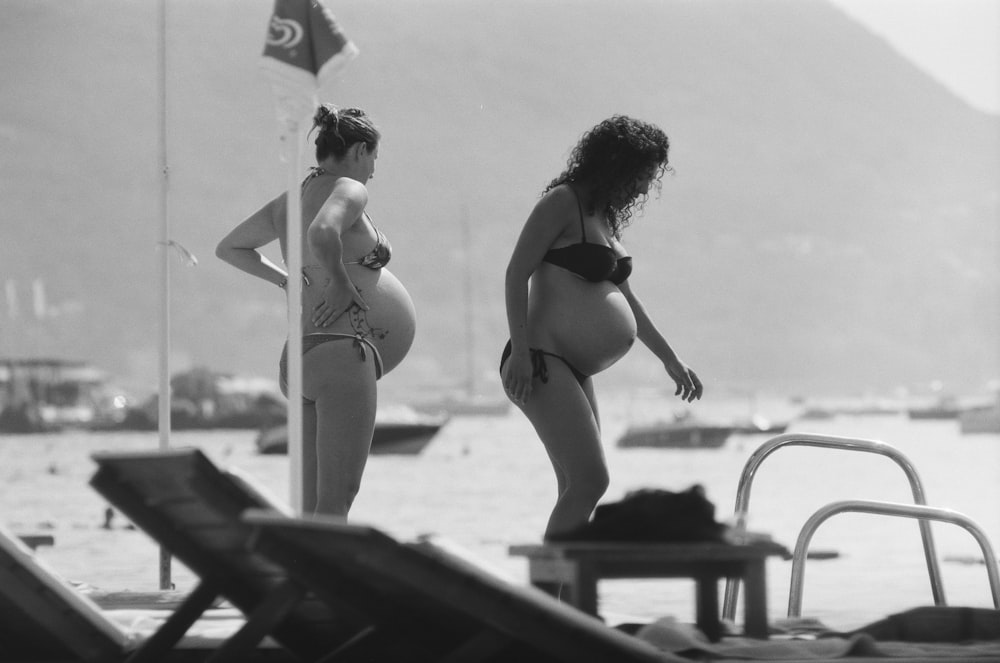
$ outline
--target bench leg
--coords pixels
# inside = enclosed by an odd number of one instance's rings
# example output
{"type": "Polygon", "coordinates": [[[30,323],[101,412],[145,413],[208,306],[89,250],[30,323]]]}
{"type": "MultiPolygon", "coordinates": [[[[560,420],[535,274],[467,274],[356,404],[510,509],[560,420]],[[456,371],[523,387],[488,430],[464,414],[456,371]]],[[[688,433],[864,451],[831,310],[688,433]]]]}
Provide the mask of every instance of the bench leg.
{"type": "Polygon", "coordinates": [[[598,579],[592,566],[585,563],[577,563],[572,565],[571,572],[571,580],[563,584],[559,595],[560,600],[567,602],[582,611],[597,617],[598,611],[597,588],[598,579]]]}
{"type": "Polygon", "coordinates": [[[769,636],[767,616],[767,604],[764,560],[758,560],[747,563],[743,579],[745,599],[744,598],[745,623],[744,630],[746,635],[754,638],[767,639],[769,636]]]}
{"type": "Polygon", "coordinates": [[[722,636],[722,627],[719,615],[717,577],[711,576],[700,576],[695,578],[696,586],[696,623],[698,627],[711,642],[718,642],[722,636]]]}

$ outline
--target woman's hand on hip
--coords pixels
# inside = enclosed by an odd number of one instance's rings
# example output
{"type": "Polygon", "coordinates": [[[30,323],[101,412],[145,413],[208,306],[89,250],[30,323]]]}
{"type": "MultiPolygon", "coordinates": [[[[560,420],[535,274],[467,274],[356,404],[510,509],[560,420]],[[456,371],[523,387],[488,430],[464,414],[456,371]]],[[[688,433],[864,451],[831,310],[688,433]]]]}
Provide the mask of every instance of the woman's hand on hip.
{"type": "Polygon", "coordinates": [[[336,320],[353,306],[356,306],[362,310],[370,310],[368,306],[355,286],[349,280],[344,284],[339,286],[332,282],[324,288],[324,299],[314,307],[312,314],[312,321],[318,327],[327,327],[333,324],[336,320]]]}
{"type": "Polygon", "coordinates": [[[502,372],[502,380],[504,389],[509,399],[517,405],[523,405],[529,397],[532,391],[533,369],[530,354],[526,352],[511,353],[511,355],[504,364],[502,372]]]}

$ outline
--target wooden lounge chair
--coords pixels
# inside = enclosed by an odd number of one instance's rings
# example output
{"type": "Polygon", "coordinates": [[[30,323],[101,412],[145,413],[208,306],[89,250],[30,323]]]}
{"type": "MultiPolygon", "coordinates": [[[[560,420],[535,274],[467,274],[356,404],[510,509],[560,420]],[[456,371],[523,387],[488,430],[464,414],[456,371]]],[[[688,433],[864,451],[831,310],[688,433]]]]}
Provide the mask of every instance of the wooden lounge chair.
{"type": "MultiPolygon", "coordinates": [[[[686,660],[661,651],[648,644],[609,627],[596,618],[561,603],[533,587],[509,583],[467,559],[430,542],[401,543],[375,528],[347,523],[340,519],[317,516],[289,518],[273,512],[255,510],[244,513],[244,521],[257,530],[252,545],[335,607],[347,602],[361,609],[374,625],[373,635],[408,642],[406,661],[553,663],[559,661],[578,663],[660,663],[686,660]]],[[[345,660],[364,660],[364,642],[358,639],[355,653],[344,649],[345,660]]]]}
{"type": "MultiPolygon", "coordinates": [[[[154,641],[150,636],[170,610],[152,609],[103,610],[96,600],[78,590],[36,556],[29,546],[0,526],[0,661],[41,661],[115,663],[131,660],[150,660],[177,663],[208,660],[216,654],[227,639],[240,628],[240,622],[230,610],[217,610],[188,635],[182,633],[173,638],[160,638],[154,641]]],[[[271,642],[248,655],[242,651],[239,661],[257,661],[261,663],[288,663],[292,658],[288,652],[271,642]]]]}
{"type": "Polygon", "coordinates": [[[140,452],[94,454],[98,469],[90,483],[100,494],[198,576],[199,584],[150,641],[170,642],[184,633],[221,596],[248,616],[244,628],[229,639],[215,655],[218,659],[241,660],[268,634],[302,661],[318,660],[371,626],[362,614],[348,606],[336,613],[288,576],[284,569],[247,546],[253,529],[239,518],[246,509],[261,508],[287,513],[287,509],[238,474],[220,469],[196,448],[140,452]]]}
{"type": "Polygon", "coordinates": [[[0,660],[49,660],[120,661],[136,644],[132,636],[117,623],[107,617],[96,604],[50,569],[17,537],[0,526],[0,660]]]}

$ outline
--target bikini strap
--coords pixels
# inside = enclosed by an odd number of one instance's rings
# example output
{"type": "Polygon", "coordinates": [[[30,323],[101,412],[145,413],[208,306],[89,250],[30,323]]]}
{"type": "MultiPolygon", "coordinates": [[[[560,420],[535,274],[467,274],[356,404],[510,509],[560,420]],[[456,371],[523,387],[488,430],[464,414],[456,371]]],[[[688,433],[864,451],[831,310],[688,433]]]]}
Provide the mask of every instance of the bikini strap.
{"type": "Polygon", "coordinates": [[[582,207],[582,203],[579,195],[575,188],[571,184],[569,187],[573,192],[577,202],[580,220],[582,240],[582,243],[588,243],[586,233],[584,221],[584,215],[582,207]]]}
{"type": "Polygon", "coordinates": [[[304,192],[305,187],[311,180],[320,175],[326,172],[323,168],[318,166],[313,166],[315,167],[310,167],[310,172],[308,173],[300,186],[300,192],[304,192]]]}
{"type": "Polygon", "coordinates": [[[373,220],[366,210],[362,212],[364,216],[375,233],[376,237],[377,246],[376,247],[387,244],[388,241],[386,237],[379,228],[375,225],[373,220]]]}
{"type": "Polygon", "coordinates": [[[545,360],[545,356],[547,353],[540,349],[529,348],[529,354],[532,365],[532,375],[538,377],[542,383],[548,383],[548,368],[545,360]]]}

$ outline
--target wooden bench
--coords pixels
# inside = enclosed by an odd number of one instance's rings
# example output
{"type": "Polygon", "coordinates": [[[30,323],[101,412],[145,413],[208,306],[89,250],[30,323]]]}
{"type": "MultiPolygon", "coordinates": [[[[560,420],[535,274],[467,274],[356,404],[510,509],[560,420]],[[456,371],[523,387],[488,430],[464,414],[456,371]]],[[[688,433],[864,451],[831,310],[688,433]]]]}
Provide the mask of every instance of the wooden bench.
{"type": "Polygon", "coordinates": [[[598,615],[597,582],[602,579],[645,578],[692,578],[696,585],[696,625],[712,641],[717,641],[722,637],[717,582],[722,578],[742,579],[745,609],[744,628],[746,636],[764,639],[768,638],[765,562],[768,556],[788,556],[788,550],[777,544],[732,545],[719,543],[689,543],[667,544],[574,542],[511,546],[510,555],[528,557],[530,583],[590,614],[598,615]]]}

